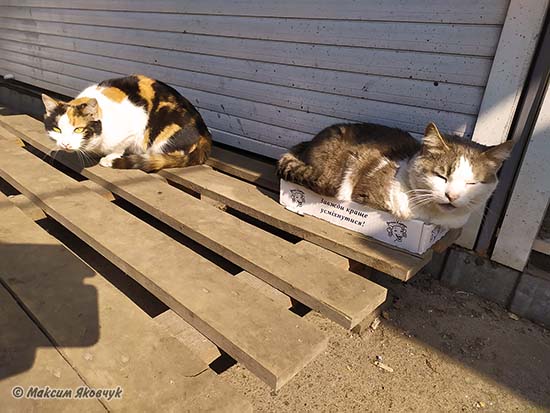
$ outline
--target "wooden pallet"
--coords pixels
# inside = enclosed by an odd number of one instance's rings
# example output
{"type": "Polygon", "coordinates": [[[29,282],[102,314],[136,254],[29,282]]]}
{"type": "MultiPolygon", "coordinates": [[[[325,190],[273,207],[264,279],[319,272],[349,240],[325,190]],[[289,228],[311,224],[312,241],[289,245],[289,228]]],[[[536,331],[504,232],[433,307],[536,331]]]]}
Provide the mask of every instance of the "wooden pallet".
{"type": "MultiPolygon", "coordinates": [[[[97,166],[83,167],[76,157],[62,153],[55,153],[55,161],[89,180],[80,183],[47,163],[54,144],[46,137],[41,123],[27,116],[0,117],[0,137],[6,142],[0,148],[0,176],[47,214],[72,232],[139,283],[168,306],[182,319],[274,388],[281,387],[326,347],[327,338],[305,320],[288,311],[288,296],[308,306],[348,329],[355,327],[368,318],[386,299],[386,289],[348,270],[344,265],[351,259],[406,281],[430,261],[431,252],[416,257],[319,220],[290,213],[277,203],[277,184],[272,165],[256,160],[245,160],[241,155],[215,147],[210,165],[161,171],[159,175],[130,170],[114,170],[97,166]],[[232,276],[198,253],[111,202],[112,193],[180,233],[243,269],[242,273],[232,276]],[[248,222],[244,215],[305,240],[295,244],[248,222]],[[233,214],[217,207],[212,200],[242,214],[233,214]]],[[[449,236],[439,245],[443,249],[453,238],[449,236]]],[[[21,208],[31,208],[22,200],[18,200],[21,208]]]]}

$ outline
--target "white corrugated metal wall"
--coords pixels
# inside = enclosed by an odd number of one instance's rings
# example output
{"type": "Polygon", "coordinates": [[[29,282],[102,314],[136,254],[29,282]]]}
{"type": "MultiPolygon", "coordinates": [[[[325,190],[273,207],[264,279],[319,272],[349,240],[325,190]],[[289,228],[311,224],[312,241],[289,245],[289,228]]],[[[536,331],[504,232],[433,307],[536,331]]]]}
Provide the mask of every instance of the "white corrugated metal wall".
{"type": "Polygon", "coordinates": [[[505,0],[408,0],[305,0],[297,2],[289,0],[256,1],[250,0],[157,1],[59,0],[0,0],[0,74],[13,73],[18,80],[68,95],[74,95],[90,83],[129,73],[142,73],[171,83],[199,108],[216,140],[276,158],[285,148],[310,137],[328,124],[344,121],[368,121],[399,127],[419,135],[428,121],[436,121],[443,130],[471,137],[509,1],[505,0]]]}

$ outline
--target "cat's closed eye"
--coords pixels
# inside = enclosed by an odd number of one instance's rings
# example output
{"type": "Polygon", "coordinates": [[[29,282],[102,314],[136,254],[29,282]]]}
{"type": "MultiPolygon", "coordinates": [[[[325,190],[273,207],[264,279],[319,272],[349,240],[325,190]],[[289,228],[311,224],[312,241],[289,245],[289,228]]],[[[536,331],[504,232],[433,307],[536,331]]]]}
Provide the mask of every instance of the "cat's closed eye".
{"type": "Polygon", "coordinates": [[[448,181],[447,177],[444,176],[438,173],[435,173],[434,175],[439,178],[445,181],[446,182],[448,181]]]}

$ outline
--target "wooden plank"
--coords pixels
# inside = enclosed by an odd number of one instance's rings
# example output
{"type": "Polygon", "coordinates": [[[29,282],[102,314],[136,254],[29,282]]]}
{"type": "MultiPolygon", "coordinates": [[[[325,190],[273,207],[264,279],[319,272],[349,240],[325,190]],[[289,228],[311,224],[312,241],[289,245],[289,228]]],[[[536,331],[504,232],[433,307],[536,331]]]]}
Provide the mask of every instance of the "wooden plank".
{"type": "MultiPolygon", "coordinates": [[[[26,393],[31,386],[41,387],[76,389],[88,385],[66,361],[44,334],[38,328],[4,287],[0,285],[0,362],[0,397],[2,401],[2,412],[11,413],[26,411],[42,411],[71,412],[77,403],[79,411],[86,412],[108,412],[98,399],[72,400],[57,399],[57,400],[44,399],[14,398],[11,390],[18,385],[26,393]]],[[[6,259],[2,254],[2,260],[6,259]]]]}
{"type": "MultiPolygon", "coordinates": [[[[532,61],[548,8],[549,0],[532,0],[522,1],[516,0],[511,2],[502,31],[494,61],[487,83],[486,90],[481,105],[477,122],[473,133],[472,140],[486,145],[497,145],[507,140],[508,136],[532,61]]],[[[465,227],[458,244],[469,249],[473,249],[484,214],[475,214],[465,227]]]]}
{"type": "MultiPolygon", "coordinates": [[[[96,166],[81,171],[83,175],[93,180],[201,244],[238,265],[273,286],[323,314],[347,328],[352,328],[384,301],[387,289],[353,274],[318,260],[284,240],[244,222],[175,188],[157,180],[140,171],[124,171],[96,166]]],[[[30,118],[15,117],[14,128],[22,132],[20,137],[47,154],[53,145],[43,132],[33,132],[41,123],[30,118]],[[20,121],[16,127],[17,119],[30,125],[26,129],[20,121]]],[[[80,166],[64,156],[58,153],[55,159],[79,171],[80,166]]],[[[3,122],[9,123],[11,118],[4,118],[3,122]]]]}
{"type": "Polygon", "coordinates": [[[157,30],[161,27],[163,32],[170,32],[219,36],[320,44],[331,44],[344,46],[367,47],[488,56],[493,56],[500,32],[500,27],[492,25],[425,24],[402,22],[315,20],[310,19],[262,18],[251,16],[226,16],[181,14],[177,13],[152,13],[80,10],[76,9],[52,9],[36,7],[0,7],[0,15],[6,18],[39,21],[146,30],[157,30]]]}
{"type": "Polygon", "coordinates": [[[94,192],[98,193],[100,195],[105,199],[109,201],[114,201],[115,199],[112,193],[99,185],[92,181],[86,180],[88,181],[82,181],[81,184],[82,185],[91,190],[94,192]]]}
{"type": "Polygon", "coordinates": [[[238,278],[255,289],[263,294],[266,298],[271,300],[275,303],[282,308],[290,308],[292,304],[289,297],[278,290],[275,289],[265,282],[258,278],[245,271],[243,271],[236,275],[238,278]]]}
{"type": "Polygon", "coordinates": [[[550,166],[548,162],[550,158],[550,89],[547,89],[526,151],[518,174],[513,189],[491,258],[496,261],[522,272],[532,250],[533,243],[537,236],[549,204],[550,196],[550,166]]]}
{"type": "MultiPolygon", "coordinates": [[[[96,388],[115,388],[119,385],[123,390],[122,400],[101,400],[110,411],[149,411],[157,409],[170,410],[184,405],[192,410],[210,409],[239,412],[241,408],[252,410],[247,402],[232,393],[231,389],[216,378],[198,358],[174,338],[157,327],[151,318],[118,290],[12,205],[4,195],[0,195],[0,207],[2,218],[0,222],[0,273],[3,281],[45,331],[63,356],[70,363],[89,386],[96,388]]],[[[2,164],[10,163],[2,154],[2,164]]]]}
{"type": "Polygon", "coordinates": [[[74,0],[69,3],[58,0],[3,0],[1,4],[12,6],[33,6],[38,7],[122,11],[161,12],[200,14],[209,15],[235,15],[273,17],[294,17],[354,20],[379,20],[487,24],[502,24],[508,4],[507,0],[467,0],[457,3],[446,0],[416,0],[412,1],[388,0],[381,2],[377,0],[367,0],[359,2],[348,0],[307,0],[297,3],[291,0],[281,0],[267,4],[260,4],[252,0],[240,0],[229,3],[223,0],[209,0],[200,2],[168,0],[159,0],[152,2],[145,0],[129,0],[113,2],[109,0],[96,0],[92,3],[85,0],[74,0]]]}
{"type": "Polygon", "coordinates": [[[21,194],[17,195],[9,196],[9,200],[29,217],[35,221],[47,218],[43,211],[31,202],[28,198],[21,194]]]}
{"type": "Polygon", "coordinates": [[[319,259],[329,262],[337,267],[342,268],[347,270],[349,267],[349,259],[343,256],[337,254],[331,251],[325,249],[315,244],[303,240],[298,242],[297,247],[306,251],[314,256],[319,259]]]}
{"type": "Polygon", "coordinates": [[[94,193],[86,189],[23,149],[5,144],[0,150],[0,175],[44,210],[52,217],[78,236],[147,289],[208,338],[274,388],[279,388],[326,347],[327,339],[322,333],[293,314],[280,308],[247,285],[228,275],[218,267],[162,233],[94,193]],[[139,239],[139,249],[135,244],[139,239]]]}
{"type": "MultiPolygon", "coordinates": [[[[220,356],[219,348],[170,309],[161,314],[155,317],[155,321],[159,324],[190,349],[206,363],[209,364],[220,356]]],[[[281,308],[290,308],[291,302],[288,296],[273,288],[266,283],[244,271],[236,275],[239,279],[265,296],[265,298],[273,301],[281,308]]]]}
{"type": "Polygon", "coordinates": [[[462,230],[460,229],[450,229],[447,234],[435,243],[431,248],[432,251],[436,253],[443,253],[455,243],[459,238],[461,234],[462,230]]]}
{"type": "MultiPolygon", "coordinates": [[[[296,245],[300,248],[302,248],[314,255],[319,259],[320,259],[330,262],[339,267],[352,270],[350,260],[331,251],[325,249],[317,245],[302,240],[296,245]]],[[[388,295],[384,303],[383,303],[374,311],[360,323],[353,328],[352,332],[362,335],[367,330],[375,319],[381,316],[382,311],[387,309],[393,301],[390,291],[388,295]]],[[[354,269],[354,272],[358,273],[366,277],[370,277],[373,271],[372,269],[361,264],[354,269]]]]}
{"type": "MultiPolygon", "coordinates": [[[[24,146],[24,142],[12,133],[6,129],[0,126],[0,134],[6,139],[8,139],[14,143],[22,147],[24,146]]],[[[4,116],[6,115],[0,115],[0,117],[4,116]]]]}
{"type": "Polygon", "coordinates": [[[532,249],[535,251],[542,253],[546,255],[550,255],[550,240],[537,238],[533,243],[533,245],[532,249]]]}
{"type": "MultiPolygon", "coordinates": [[[[283,42],[267,40],[243,39],[224,37],[115,28],[101,28],[90,26],[34,21],[30,24],[21,23],[17,19],[0,19],[0,38],[50,45],[70,50],[77,49],[84,52],[102,55],[100,51],[109,47],[105,42],[148,47],[152,49],[164,49],[161,62],[165,65],[165,60],[173,50],[244,59],[362,73],[454,83],[484,86],[489,74],[492,59],[484,57],[381,49],[283,42]]],[[[119,54],[122,58],[125,52],[120,46],[119,54]]],[[[141,61],[141,57],[133,60],[141,61]]]]}
{"type": "Polygon", "coordinates": [[[169,309],[155,317],[154,320],[174,337],[180,341],[205,363],[208,364],[212,363],[214,360],[220,356],[220,352],[217,346],[210,341],[197,330],[179,316],[173,311],[169,309]]]}
{"type": "Polygon", "coordinates": [[[260,191],[254,186],[234,179],[204,167],[198,167],[185,170],[165,170],[160,173],[169,180],[224,203],[228,206],[278,228],[339,254],[363,263],[402,280],[407,280],[428,263],[431,257],[431,251],[419,257],[389,247],[360,235],[313,217],[300,216],[285,209],[271,196],[260,191]]]}
{"type": "Polygon", "coordinates": [[[276,176],[276,167],[274,163],[271,164],[248,157],[229,150],[214,146],[212,149],[211,155],[207,163],[214,168],[266,188],[278,192],[279,190],[279,180],[276,176]]]}
{"type": "MultiPolygon", "coordinates": [[[[401,104],[477,115],[484,88],[450,83],[433,84],[434,82],[366,74],[361,74],[263,62],[173,51],[169,60],[162,59],[163,63],[176,69],[247,80],[289,87],[401,104]]],[[[85,53],[41,45],[0,39],[1,48],[15,52],[31,54],[35,56],[62,57],[70,62],[80,61],[84,56],[93,57],[85,53]]],[[[159,61],[158,52],[152,51],[143,52],[133,46],[120,57],[115,49],[107,45],[102,56],[106,57],[130,59],[130,55],[141,56],[139,60],[142,64],[153,65],[154,69],[150,74],[165,79],[164,68],[154,64],[159,61]]],[[[145,68],[131,70],[145,72],[145,68]]]]}
{"type": "MultiPolygon", "coordinates": [[[[305,116],[312,113],[353,121],[366,121],[388,125],[423,134],[426,124],[436,119],[441,129],[454,134],[470,136],[475,122],[475,115],[455,113],[432,109],[405,106],[401,103],[389,103],[354,97],[330,94],[245,80],[230,78],[222,76],[186,71],[155,65],[126,61],[119,58],[109,58],[81,53],[77,57],[66,56],[68,52],[62,51],[55,53],[57,60],[51,60],[51,53],[40,51],[13,52],[3,49],[3,59],[57,73],[61,73],[94,81],[112,76],[114,72],[120,75],[137,72],[154,75],[175,86],[264,103],[306,112],[305,116]],[[82,65],[90,65],[89,69],[83,69],[82,65]],[[101,66],[101,70],[92,69],[101,66]]],[[[247,125],[232,118],[234,103],[213,114],[202,111],[208,126],[247,136],[247,130],[252,126],[252,133],[257,139],[281,146],[289,146],[288,141],[292,143],[305,140],[300,136],[293,136],[293,131],[278,131],[276,126],[271,127],[247,125]]],[[[245,119],[250,117],[250,112],[240,115],[245,119]]],[[[279,123],[271,122],[273,126],[279,123]]],[[[315,132],[320,129],[317,125],[315,132]]]]}

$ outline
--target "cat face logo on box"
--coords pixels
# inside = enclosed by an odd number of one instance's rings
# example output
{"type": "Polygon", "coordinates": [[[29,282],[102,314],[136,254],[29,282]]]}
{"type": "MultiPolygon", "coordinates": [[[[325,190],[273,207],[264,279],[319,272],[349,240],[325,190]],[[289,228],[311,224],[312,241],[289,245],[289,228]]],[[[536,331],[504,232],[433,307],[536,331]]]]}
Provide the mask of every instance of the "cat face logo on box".
{"type": "Polygon", "coordinates": [[[306,201],[305,194],[303,191],[294,189],[290,191],[292,201],[300,207],[302,207],[306,201]]]}
{"type": "Polygon", "coordinates": [[[400,222],[396,221],[391,221],[385,223],[389,226],[387,226],[387,230],[388,236],[397,242],[402,242],[404,238],[407,238],[407,226],[404,224],[400,222]]]}

